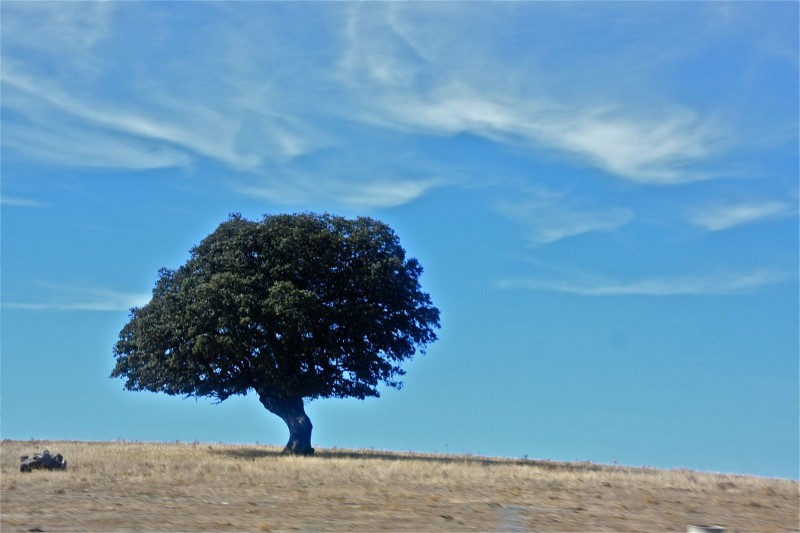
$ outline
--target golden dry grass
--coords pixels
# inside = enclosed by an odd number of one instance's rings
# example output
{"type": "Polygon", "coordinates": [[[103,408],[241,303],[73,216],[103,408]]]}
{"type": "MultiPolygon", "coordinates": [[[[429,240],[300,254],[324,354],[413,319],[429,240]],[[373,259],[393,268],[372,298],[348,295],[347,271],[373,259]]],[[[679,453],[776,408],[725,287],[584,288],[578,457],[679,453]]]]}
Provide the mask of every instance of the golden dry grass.
{"type": "Polygon", "coordinates": [[[473,457],[338,450],[320,450],[311,458],[281,456],[277,447],[170,443],[2,441],[0,474],[2,531],[327,531],[685,531],[688,524],[719,524],[731,531],[799,531],[800,494],[794,481],[671,470],[639,469],[582,464],[506,460],[473,457]],[[70,464],[67,472],[19,473],[19,456],[44,450],[63,454],[70,464]]]}

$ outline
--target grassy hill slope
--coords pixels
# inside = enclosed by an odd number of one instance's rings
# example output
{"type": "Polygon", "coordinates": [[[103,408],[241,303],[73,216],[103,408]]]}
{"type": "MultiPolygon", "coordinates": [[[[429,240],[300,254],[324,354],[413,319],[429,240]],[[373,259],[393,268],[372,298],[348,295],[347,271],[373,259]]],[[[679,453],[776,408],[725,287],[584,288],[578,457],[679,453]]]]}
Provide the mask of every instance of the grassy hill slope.
{"type": "Polygon", "coordinates": [[[798,482],[677,470],[640,469],[583,464],[385,452],[318,449],[314,458],[282,457],[278,447],[173,443],[6,441],[1,444],[0,528],[4,533],[16,531],[429,531],[686,531],[687,524],[719,524],[731,531],[797,531],[800,502],[798,482]],[[69,465],[68,471],[19,473],[19,456],[45,450],[63,454],[69,465]]]}

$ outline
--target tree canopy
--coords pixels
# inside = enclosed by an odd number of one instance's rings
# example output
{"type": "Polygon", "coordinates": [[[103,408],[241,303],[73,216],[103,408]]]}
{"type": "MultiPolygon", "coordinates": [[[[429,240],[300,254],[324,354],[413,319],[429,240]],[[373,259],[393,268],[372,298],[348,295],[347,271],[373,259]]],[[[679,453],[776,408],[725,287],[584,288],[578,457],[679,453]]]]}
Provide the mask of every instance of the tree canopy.
{"type": "Polygon", "coordinates": [[[268,215],[256,222],[233,214],[190,252],[190,259],[177,270],[161,269],[149,304],[131,310],[130,320],[123,328],[113,351],[117,362],[111,376],[125,379],[125,389],[161,392],[173,395],[208,396],[220,400],[255,389],[266,408],[285,419],[291,433],[287,451],[310,454],[310,420],[307,426],[308,439],[295,433],[292,424],[304,416],[302,399],[379,396],[379,384],[401,388],[402,363],[435,340],[440,314],[420,285],[421,264],[406,254],[393,230],[382,222],[366,217],[351,219],[326,214],[307,213],[290,215],[268,215]]]}

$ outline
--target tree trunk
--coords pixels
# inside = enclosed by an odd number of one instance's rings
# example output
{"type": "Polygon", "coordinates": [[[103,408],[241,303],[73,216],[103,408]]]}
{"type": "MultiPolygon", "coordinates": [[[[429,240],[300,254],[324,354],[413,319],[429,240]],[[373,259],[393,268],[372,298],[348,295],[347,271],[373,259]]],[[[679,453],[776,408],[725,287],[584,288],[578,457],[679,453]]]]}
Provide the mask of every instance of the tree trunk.
{"type": "Polygon", "coordinates": [[[258,391],[259,399],[266,409],[280,417],[286,423],[290,433],[289,440],[283,451],[284,454],[307,455],[313,454],[314,450],[311,446],[311,436],[313,425],[305,412],[302,398],[280,398],[258,391]]]}

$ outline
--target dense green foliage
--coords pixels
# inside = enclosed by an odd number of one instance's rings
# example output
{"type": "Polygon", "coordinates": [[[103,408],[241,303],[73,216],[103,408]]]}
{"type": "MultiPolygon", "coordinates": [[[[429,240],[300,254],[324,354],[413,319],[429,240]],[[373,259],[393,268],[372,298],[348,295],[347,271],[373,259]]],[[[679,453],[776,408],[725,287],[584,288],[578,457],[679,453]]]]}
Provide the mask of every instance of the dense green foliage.
{"type": "Polygon", "coordinates": [[[415,259],[408,259],[391,227],[370,218],[347,219],[330,215],[300,214],[268,216],[254,222],[234,214],[192,250],[188,262],[176,270],[161,269],[150,303],[134,309],[114,348],[116,364],[111,376],[125,378],[125,388],[194,396],[211,396],[220,400],[252,389],[274,398],[366,397],[379,395],[377,386],[381,383],[400,388],[398,377],[404,374],[400,364],[437,339],[433,329],[439,328],[439,313],[418,282],[423,269],[415,259]]]}

